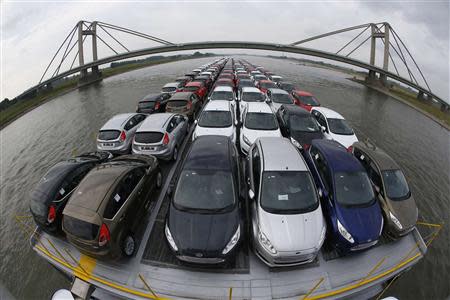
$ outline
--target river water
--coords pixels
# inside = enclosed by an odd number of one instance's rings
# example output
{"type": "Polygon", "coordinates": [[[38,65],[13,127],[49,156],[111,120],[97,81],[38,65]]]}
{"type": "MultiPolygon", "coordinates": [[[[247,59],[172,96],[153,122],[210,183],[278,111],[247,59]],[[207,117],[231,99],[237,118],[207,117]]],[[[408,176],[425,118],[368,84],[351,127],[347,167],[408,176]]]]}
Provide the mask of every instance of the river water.
{"type": "MultiPolygon", "coordinates": [[[[14,216],[28,214],[29,192],[49,167],[58,161],[77,153],[94,150],[96,132],[106,120],[116,113],[134,111],[138,100],[148,93],[159,91],[163,84],[211,60],[211,58],[184,61],[155,66],[130,72],[105,79],[101,83],[70,92],[42,105],[21,117],[1,131],[1,155],[0,282],[18,299],[49,299],[55,290],[70,286],[65,277],[34,253],[29,246],[28,239],[14,220],[14,216]]],[[[346,79],[348,75],[329,70],[299,65],[291,61],[249,56],[245,59],[255,64],[259,64],[295,83],[300,88],[314,93],[323,105],[338,111],[350,122],[360,140],[369,138],[395,158],[404,170],[420,210],[420,219],[431,222],[445,221],[446,225],[439,236],[433,243],[424,259],[392,285],[385,295],[392,295],[402,299],[444,299],[450,295],[449,217],[450,213],[450,133],[424,115],[396,100],[346,79]]]]}

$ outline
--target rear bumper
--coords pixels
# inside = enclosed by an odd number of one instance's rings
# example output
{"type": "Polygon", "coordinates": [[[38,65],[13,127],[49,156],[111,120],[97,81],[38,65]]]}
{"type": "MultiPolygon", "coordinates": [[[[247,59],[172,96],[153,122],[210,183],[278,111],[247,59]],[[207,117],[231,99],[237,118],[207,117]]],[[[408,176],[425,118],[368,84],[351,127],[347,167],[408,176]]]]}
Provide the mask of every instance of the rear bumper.
{"type": "Polygon", "coordinates": [[[169,160],[172,158],[172,153],[173,153],[172,149],[168,148],[161,151],[142,150],[138,150],[133,147],[132,148],[132,152],[133,154],[152,155],[160,159],[169,160]]]}
{"type": "Polygon", "coordinates": [[[99,143],[97,143],[97,150],[100,151],[107,151],[116,154],[128,154],[130,150],[129,147],[130,149],[129,145],[125,144],[117,147],[105,147],[103,146],[99,143]]]}

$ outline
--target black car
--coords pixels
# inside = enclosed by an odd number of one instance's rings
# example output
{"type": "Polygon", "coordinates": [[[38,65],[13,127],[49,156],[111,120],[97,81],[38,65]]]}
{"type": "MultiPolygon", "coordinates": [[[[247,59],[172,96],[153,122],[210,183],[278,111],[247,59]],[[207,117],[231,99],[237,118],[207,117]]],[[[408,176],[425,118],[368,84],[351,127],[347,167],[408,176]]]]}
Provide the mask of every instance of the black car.
{"type": "Polygon", "coordinates": [[[278,83],[279,88],[284,90],[288,92],[289,93],[290,93],[294,90],[296,89],[296,88],[293,83],[289,82],[284,82],[282,81],[278,83]]]}
{"type": "Polygon", "coordinates": [[[70,159],[62,161],[51,167],[31,192],[30,210],[36,224],[46,232],[50,234],[58,235],[62,234],[61,222],[63,210],[72,192],[89,171],[99,164],[106,161],[112,157],[111,153],[104,151],[93,152],[85,153],[70,159]]]}
{"type": "Polygon", "coordinates": [[[162,93],[158,94],[150,94],[146,96],[140,101],[139,102],[136,111],[138,113],[147,113],[149,114],[157,112],[165,112],[165,107],[167,102],[170,98],[172,94],[166,93],[162,93]]]}
{"type": "Polygon", "coordinates": [[[284,137],[290,138],[291,142],[300,149],[304,148],[306,150],[310,146],[312,139],[323,139],[324,135],[321,127],[313,116],[306,110],[294,104],[290,105],[283,104],[278,110],[276,114],[280,127],[281,132],[284,137]]]}
{"type": "Polygon", "coordinates": [[[240,240],[242,230],[240,206],[240,174],[238,160],[239,156],[236,148],[229,138],[222,136],[199,136],[191,145],[177,180],[176,186],[171,196],[171,201],[165,227],[165,235],[171,249],[179,260],[191,263],[206,264],[218,264],[227,261],[234,253],[240,240]]]}

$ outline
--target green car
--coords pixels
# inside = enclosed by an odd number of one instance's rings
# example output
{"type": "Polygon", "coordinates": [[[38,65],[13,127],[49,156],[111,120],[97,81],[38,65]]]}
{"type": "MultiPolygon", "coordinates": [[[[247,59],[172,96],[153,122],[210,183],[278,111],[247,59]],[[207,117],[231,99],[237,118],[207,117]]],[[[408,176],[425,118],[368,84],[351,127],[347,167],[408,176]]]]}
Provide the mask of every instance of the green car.
{"type": "Polygon", "coordinates": [[[385,223],[385,231],[389,237],[396,239],[407,234],[414,229],[418,218],[418,210],[405,177],[399,166],[386,152],[367,141],[365,142],[355,142],[352,146],[352,151],[356,158],[362,163],[368,174],[378,198],[384,215],[385,223]]]}
{"type": "Polygon", "coordinates": [[[137,248],[135,236],[137,230],[150,206],[150,202],[155,199],[156,190],[160,188],[162,183],[162,174],[157,160],[154,156],[140,155],[124,155],[105,163],[98,165],[87,174],[72,194],[63,212],[63,229],[69,242],[75,246],[81,252],[97,258],[111,258],[115,259],[124,256],[131,257],[137,248]]]}

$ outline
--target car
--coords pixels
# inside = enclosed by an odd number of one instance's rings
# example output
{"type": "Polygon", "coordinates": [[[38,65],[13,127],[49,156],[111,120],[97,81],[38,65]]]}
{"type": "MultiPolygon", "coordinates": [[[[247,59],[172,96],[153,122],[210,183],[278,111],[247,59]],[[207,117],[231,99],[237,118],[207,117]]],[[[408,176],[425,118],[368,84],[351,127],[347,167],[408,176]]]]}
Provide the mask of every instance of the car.
{"type": "Polygon", "coordinates": [[[280,87],[279,88],[284,90],[291,94],[293,90],[296,90],[296,88],[294,84],[290,82],[285,82],[281,81],[283,82],[279,82],[276,84],[280,87]]]}
{"type": "Polygon", "coordinates": [[[73,193],[64,209],[62,227],[68,241],[82,253],[92,257],[103,259],[117,259],[124,256],[129,257],[133,256],[137,248],[137,238],[136,234],[143,221],[152,201],[156,200],[156,191],[162,186],[162,173],[156,157],[144,155],[126,155],[115,158],[108,162],[98,165],[89,172],[80,183],[73,193]]]}
{"type": "Polygon", "coordinates": [[[265,94],[264,94],[257,88],[253,86],[254,87],[249,87],[243,86],[240,90],[238,97],[240,108],[241,115],[248,103],[255,102],[267,102],[268,100],[265,94]]]}
{"type": "Polygon", "coordinates": [[[266,76],[262,74],[257,74],[253,76],[253,79],[255,83],[255,85],[259,85],[257,84],[261,81],[264,81],[268,80],[266,76]]]}
{"type": "Polygon", "coordinates": [[[386,152],[369,141],[363,142],[355,142],[352,146],[352,152],[365,168],[368,174],[376,193],[384,215],[385,231],[387,235],[393,239],[397,239],[407,234],[413,230],[418,219],[418,211],[416,203],[408,185],[407,181],[400,167],[386,152]]]}
{"type": "Polygon", "coordinates": [[[275,116],[267,103],[249,102],[242,112],[242,118],[240,134],[240,148],[242,153],[247,154],[250,147],[258,137],[270,136],[275,137],[280,137],[282,136],[275,116]]]}
{"type": "Polygon", "coordinates": [[[211,86],[212,82],[211,78],[208,76],[196,76],[198,77],[194,77],[196,78],[192,80],[198,82],[203,82],[206,87],[209,88],[211,86]]]}
{"type": "MultiPolygon", "coordinates": [[[[202,72],[198,75],[204,76],[208,76],[212,79],[210,80],[213,80],[215,79],[215,75],[216,74],[212,73],[216,71],[213,70],[209,71],[202,72]]],[[[209,68],[208,70],[210,70],[209,68]]]]}
{"type": "Polygon", "coordinates": [[[157,112],[164,112],[167,101],[171,96],[171,94],[167,93],[161,93],[159,94],[150,94],[146,96],[140,101],[139,102],[136,111],[138,113],[144,113],[149,114],[157,112]]]}
{"type": "Polygon", "coordinates": [[[256,81],[256,87],[260,89],[262,93],[267,93],[267,90],[271,88],[277,88],[277,85],[273,82],[272,81],[263,79],[264,80],[256,81]]]}
{"type": "Polygon", "coordinates": [[[167,93],[171,95],[172,95],[179,90],[182,86],[181,82],[172,82],[165,84],[162,88],[161,93],[167,93]]]}
{"type": "Polygon", "coordinates": [[[215,100],[207,103],[203,109],[197,121],[194,121],[196,125],[192,138],[194,140],[200,136],[207,135],[220,135],[229,137],[235,144],[236,140],[236,127],[238,123],[236,116],[235,106],[230,101],[224,100],[215,100]]]}
{"type": "Polygon", "coordinates": [[[112,158],[112,154],[105,151],[100,151],[96,152],[88,152],[72,158],[58,162],[49,169],[33,189],[30,194],[30,211],[36,224],[44,231],[52,235],[58,236],[63,234],[62,227],[62,213],[70,196],[73,191],[88,172],[97,165],[112,158]]]}
{"type": "Polygon", "coordinates": [[[209,94],[208,100],[214,101],[219,100],[223,100],[235,102],[236,98],[232,87],[228,86],[216,86],[213,91],[209,94]]]}
{"type": "Polygon", "coordinates": [[[229,79],[233,81],[235,80],[233,79],[235,79],[233,74],[231,73],[225,73],[223,72],[219,75],[218,80],[223,79],[229,79]]]}
{"type": "Polygon", "coordinates": [[[246,80],[251,80],[251,78],[246,72],[244,73],[238,73],[236,76],[237,81],[239,80],[248,79],[246,80]]]}
{"type": "Polygon", "coordinates": [[[322,107],[316,107],[311,110],[311,114],[315,117],[319,124],[321,125],[324,132],[325,138],[334,140],[338,142],[347,148],[351,146],[353,143],[359,141],[353,130],[347,122],[342,115],[328,108],[322,107]]]}
{"type": "Polygon", "coordinates": [[[316,107],[320,106],[320,102],[310,93],[308,92],[298,90],[294,90],[290,93],[296,101],[296,104],[309,111],[314,107],[316,107]]]}
{"type": "Polygon", "coordinates": [[[224,78],[220,78],[214,83],[214,87],[221,86],[228,86],[234,88],[235,86],[234,81],[231,79],[224,78]]]}
{"type": "Polygon", "coordinates": [[[202,102],[195,92],[176,92],[166,104],[166,112],[171,113],[175,113],[182,114],[188,117],[190,121],[196,120],[197,115],[201,109],[202,105],[202,102]]]}
{"type": "Polygon", "coordinates": [[[97,151],[108,151],[114,154],[126,154],[130,152],[132,142],[135,132],[141,123],[148,115],[140,113],[127,113],[123,114],[119,114],[114,116],[110,119],[101,127],[97,136],[97,151]]]}
{"type": "Polygon", "coordinates": [[[315,118],[307,111],[302,108],[295,105],[287,105],[283,104],[276,113],[277,119],[280,126],[280,130],[283,136],[290,139],[290,140],[295,146],[301,150],[307,150],[311,144],[311,141],[315,139],[323,139],[325,138],[323,130],[315,118]]]}
{"type": "Polygon", "coordinates": [[[240,99],[240,95],[243,87],[255,87],[253,80],[249,79],[239,79],[237,82],[236,86],[237,98],[240,99]]]}
{"type": "Polygon", "coordinates": [[[189,131],[188,118],[185,116],[179,114],[167,113],[160,113],[149,116],[141,125],[137,130],[134,137],[132,147],[132,154],[139,154],[152,155],[160,159],[171,160],[176,160],[178,157],[178,151],[181,147],[183,142],[189,131]]]}
{"type": "Polygon", "coordinates": [[[279,84],[283,79],[283,77],[276,75],[271,75],[270,74],[269,79],[277,84],[279,84]]]}
{"type": "Polygon", "coordinates": [[[252,70],[251,72],[250,70],[250,75],[254,81],[254,77],[257,75],[262,75],[262,73],[260,71],[256,70],[252,70]]]}
{"type": "Polygon", "coordinates": [[[183,162],[181,170],[177,178],[174,190],[171,194],[169,211],[165,224],[165,236],[171,250],[179,260],[190,263],[201,264],[219,264],[224,263],[233,258],[240,242],[243,231],[240,204],[240,195],[241,185],[240,181],[239,156],[235,146],[230,139],[224,136],[215,136],[210,135],[199,137],[193,142],[183,162]]]}
{"type": "Polygon", "coordinates": [[[184,87],[186,83],[187,83],[193,79],[191,77],[183,76],[182,76],[175,79],[177,80],[174,81],[179,82],[180,82],[181,86],[179,87],[184,87]]]}
{"type": "Polygon", "coordinates": [[[383,218],[380,206],[377,200],[368,175],[361,163],[343,146],[335,141],[323,139],[317,139],[312,141],[311,145],[304,155],[315,180],[326,219],[331,242],[340,254],[344,254],[367,249],[377,244],[383,229],[383,218]]]}
{"type": "Polygon", "coordinates": [[[269,105],[270,105],[275,114],[282,104],[294,104],[294,100],[290,95],[289,93],[281,89],[277,88],[269,88],[266,92],[267,97],[269,101],[269,105]]]}
{"type": "Polygon", "coordinates": [[[183,76],[190,78],[191,80],[195,78],[197,75],[197,73],[196,73],[191,72],[187,73],[183,76]]]}
{"type": "Polygon", "coordinates": [[[312,176],[307,165],[299,151],[292,145],[288,139],[279,137],[262,137],[257,139],[251,147],[246,161],[247,165],[246,174],[249,185],[248,195],[250,227],[254,252],[262,261],[270,267],[287,266],[293,266],[313,262],[325,240],[326,225],[323,215],[317,190],[312,176]]]}
{"type": "Polygon", "coordinates": [[[186,84],[181,91],[184,92],[194,92],[198,96],[201,101],[205,98],[208,92],[208,88],[206,86],[203,82],[195,81],[195,80],[186,84]]]}

